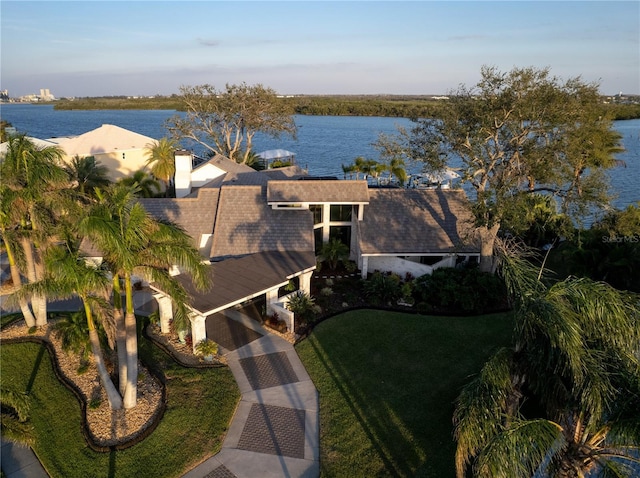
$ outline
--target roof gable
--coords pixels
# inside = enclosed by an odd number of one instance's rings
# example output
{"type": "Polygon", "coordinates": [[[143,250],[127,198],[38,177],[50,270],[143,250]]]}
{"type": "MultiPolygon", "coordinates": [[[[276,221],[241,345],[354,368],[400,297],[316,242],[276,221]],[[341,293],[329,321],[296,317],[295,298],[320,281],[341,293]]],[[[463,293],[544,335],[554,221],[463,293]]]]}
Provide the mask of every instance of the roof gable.
{"type": "Polygon", "coordinates": [[[59,140],[60,145],[68,156],[84,156],[120,151],[136,150],[145,148],[145,146],[156,141],[154,139],[114,125],[106,124],[98,128],[78,136],[59,140]]]}

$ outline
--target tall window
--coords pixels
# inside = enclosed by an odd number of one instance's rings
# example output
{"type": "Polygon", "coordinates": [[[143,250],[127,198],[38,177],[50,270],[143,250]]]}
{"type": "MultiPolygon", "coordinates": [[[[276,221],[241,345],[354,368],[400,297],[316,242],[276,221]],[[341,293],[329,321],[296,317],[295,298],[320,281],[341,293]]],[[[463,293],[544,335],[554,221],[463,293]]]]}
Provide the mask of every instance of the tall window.
{"type": "Polygon", "coordinates": [[[352,205],[330,205],[330,222],[350,222],[352,215],[352,205]]]}
{"type": "Polygon", "coordinates": [[[329,233],[329,239],[335,238],[339,240],[344,244],[350,247],[351,241],[351,226],[331,226],[329,233]]]}
{"type": "Polygon", "coordinates": [[[321,205],[310,205],[309,208],[313,215],[314,225],[315,225],[319,224],[323,222],[322,211],[323,213],[323,206],[321,205]]]}

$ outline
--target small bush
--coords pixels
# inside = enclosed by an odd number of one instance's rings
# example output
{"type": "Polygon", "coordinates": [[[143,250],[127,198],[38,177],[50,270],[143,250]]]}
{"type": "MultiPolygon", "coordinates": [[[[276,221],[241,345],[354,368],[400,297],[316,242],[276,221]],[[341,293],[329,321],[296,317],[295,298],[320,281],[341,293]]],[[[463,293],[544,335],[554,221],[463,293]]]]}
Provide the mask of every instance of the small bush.
{"type": "Polygon", "coordinates": [[[370,278],[365,281],[364,286],[364,291],[368,300],[375,305],[379,305],[381,304],[388,305],[394,302],[401,297],[400,277],[396,274],[383,273],[376,271],[370,278]]]}
{"type": "Polygon", "coordinates": [[[303,291],[298,291],[291,297],[286,305],[287,309],[293,312],[300,321],[304,323],[312,319],[315,312],[315,299],[303,291]]]}
{"type": "Polygon", "coordinates": [[[443,268],[435,270],[431,275],[425,275],[415,279],[415,295],[420,301],[425,302],[436,308],[445,308],[454,311],[478,314],[491,309],[501,309],[506,303],[506,289],[502,280],[493,274],[481,272],[476,266],[469,268],[443,268]]]}

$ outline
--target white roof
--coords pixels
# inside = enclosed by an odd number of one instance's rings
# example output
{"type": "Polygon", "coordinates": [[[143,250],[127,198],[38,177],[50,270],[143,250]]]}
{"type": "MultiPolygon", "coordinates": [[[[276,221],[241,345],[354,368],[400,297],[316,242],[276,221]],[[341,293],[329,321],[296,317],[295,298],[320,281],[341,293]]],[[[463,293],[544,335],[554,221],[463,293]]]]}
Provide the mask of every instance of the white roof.
{"type": "MultiPolygon", "coordinates": [[[[52,146],[58,146],[58,143],[51,140],[43,140],[38,138],[32,137],[27,137],[33,144],[39,148],[51,147],[52,146]]],[[[8,147],[8,142],[0,143],[0,156],[4,156],[6,154],[8,147]]]]}
{"type": "Polygon", "coordinates": [[[98,128],[78,136],[71,138],[64,138],[59,139],[59,144],[68,156],[86,156],[117,151],[140,150],[157,140],[114,125],[106,124],[98,128]]]}

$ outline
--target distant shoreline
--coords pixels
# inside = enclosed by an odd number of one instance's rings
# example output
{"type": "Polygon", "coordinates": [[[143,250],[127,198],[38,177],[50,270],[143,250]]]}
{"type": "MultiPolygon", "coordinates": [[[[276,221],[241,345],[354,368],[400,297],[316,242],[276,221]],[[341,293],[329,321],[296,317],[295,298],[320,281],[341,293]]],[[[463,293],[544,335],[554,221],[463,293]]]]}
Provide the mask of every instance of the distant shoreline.
{"type": "MultiPolygon", "coordinates": [[[[439,109],[447,103],[447,96],[426,95],[299,95],[282,97],[282,100],[290,105],[292,114],[318,116],[369,116],[411,118],[438,117],[439,109]]],[[[51,102],[30,103],[34,105],[53,105],[55,110],[168,110],[183,111],[181,100],[178,95],[133,98],[125,97],[97,97],[55,100],[51,102]]],[[[612,112],[614,120],[640,119],[640,96],[625,97],[626,103],[604,103],[609,97],[603,97],[603,106],[612,112]]]]}

